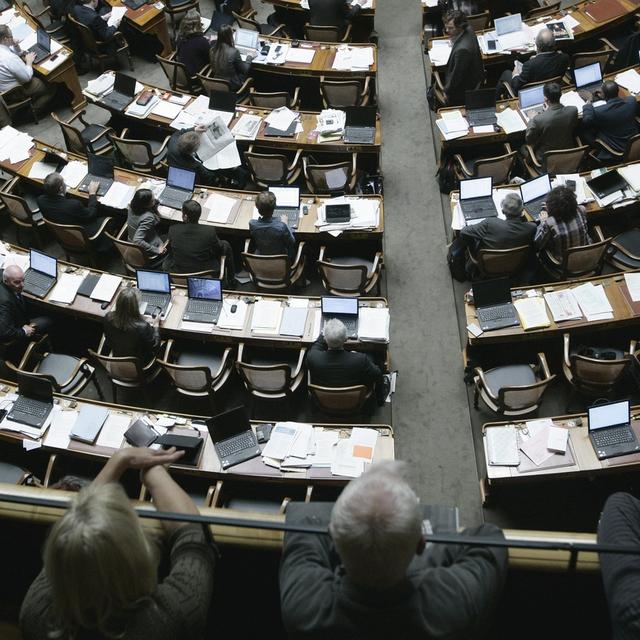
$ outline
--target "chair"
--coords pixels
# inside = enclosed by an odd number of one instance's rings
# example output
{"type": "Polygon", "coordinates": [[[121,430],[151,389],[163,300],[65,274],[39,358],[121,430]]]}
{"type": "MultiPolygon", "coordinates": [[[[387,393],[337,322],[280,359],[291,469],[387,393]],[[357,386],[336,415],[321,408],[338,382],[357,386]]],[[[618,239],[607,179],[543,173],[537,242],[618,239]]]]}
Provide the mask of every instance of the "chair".
{"type": "Polygon", "coordinates": [[[95,267],[98,262],[98,254],[94,246],[95,241],[104,233],[112,218],[106,217],[94,234],[89,236],[85,227],[78,225],[71,225],[55,223],[44,218],[45,227],[51,231],[58,241],[65,253],[66,260],[70,261],[72,255],[79,256],[87,256],[89,260],[90,265],[95,267]]]}
{"type": "Polygon", "coordinates": [[[90,153],[98,155],[109,155],[112,151],[112,146],[109,135],[115,133],[110,127],[90,123],[82,117],[86,114],[86,110],[82,110],[66,122],[58,117],[55,113],[51,113],[54,120],[60,125],[67,150],[74,153],[86,156],[90,153]],[[82,129],[77,128],[78,122],[82,124],[82,129]]]}
{"type": "Polygon", "coordinates": [[[305,259],[303,252],[305,242],[298,242],[295,259],[291,262],[288,255],[261,255],[250,253],[251,241],[248,237],[245,242],[244,250],[241,255],[244,263],[249,273],[251,280],[258,288],[270,291],[281,291],[286,290],[293,286],[304,275],[305,259]]]}
{"type": "Polygon", "coordinates": [[[256,31],[262,35],[277,36],[287,36],[285,24],[279,25],[275,27],[269,24],[263,24],[259,23],[254,19],[257,14],[256,10],[252,10],[245,15],[242,15],[235,12],[232,12],[233,17],[240,28],[256,31]]]}
{"type": "Polygon", "coordinates": [[[560,174],[575,173],[579,172],[581,167],[585,160],[589,151],[589,145],[582,145],[572,148],[547,151],[543,154],[543,159],[541,163],[537,158],[532,145],[524,145],[525,153],[523,157],[523,162],[530,176],[534,178],[547,173],[555,175],[560,174]]]}
{"type": "Polygon", "coordinates": [[[151,140],[143,140],[127,138],[130,129],[126,128],[122,130],[120,137],[113,133],[109,135],[110,139],[113,144],[116,151],[122,157],[128,168],[142,173],[157,174],[160,170],[162,166],[162,161],[166,158],[167,152],[167,146],[171,136],[166,136],[163,141],[151,140]]]}
{"type": "Polygon", "coordinates": [[[351,162],[347,161],[327,165],[313,164],[310,163],[311,158],[303,157],[303,168],[305,180],[310,193],[319,194],[335,194],[352,193],[356,185],[358,176],[357,171],[357,153],[353,153],[351,162]]]}
{"type": "Polygon", "coordinates": [[[480,367],[474,368],[474,408],[479,409],[479,398],[491,410],[500,416],[511,417],[522,416],[536,411],[540,406],[543,394],[556,376],[550,373],[544,353],[538,353],[538,365],[522,364],[501,366],[485,371],[480,367]]]}
{"type": "Polygon", "coordinates": [[[70,45],[70,39],[66,32],[63,20],[54,20],[51,9],[48,5],[38,12],[34,11],[26,2],[17,2],[15,3],[31,17],[38,27],[46,31],[49,36],[57,41],[61,44],[70,45]],[[49,22],[45,23],[42,18],[45,14],[49,17],[49,22]]]}
{"type": "Polygon", "coordinates": [[[474,255],[470,250],[467,254],[473,264],[477,269],[481,278],[486,279],[499,277],[512,276],[518,273],[524,269],[528,262],[531,251],[531,245],[525,245],[508,249],[481,249],[474,255]]]}
{"type": "Polygon", "coordinates": [[[114,246],[120,255],[124,266],[128,273],[134,274],[137,269],[153,268],[154,264],[143,250],[137,245],[122,238],[127,229],[126,221],[116,236],[114,236],[108,232],[104,234],[112,241],[114,246]]]}
{"type": "Polygon", "coordinates": [[[170,86],[173,91],[188,93],[196,93],[195,84],[195,78],[190,76],[184,64],[174,59],[175,52],[172,52],[169,58],[164,58],[156,54],[156,59],[159,63],[164,73],[168,80],[170,86]]]}
{"type": "Polygon", "coordinates": [[[0,201],[8,213],[11,220],[17,227],[18,239],[20,243],[20,232],[26,229],[32,232],[34,240],[38,246],[42,247],[42,240],[40,232],[44,227],[44,220],[39,210],[35,196],[27,195],[20,195],[12,192],[19,188],[20,178],[17,176],[6,183],[0,192],[0,201]]]}
{"type": "MultiPolygon", "coordinates": [[[[572,395],[574,391],[585,396],[594,398],[609,397],[626,372],[635,353],[636,341],[630,341],[629,352],[624,353],[615,349],[611,349],[614,359],[601,359],[582,355],[570,348],[570,333],[563,333],[563,372],[567,380],[572,386],[572,395]]],[[[569,410],[571,395],[568,400],[566,410],[569,410]]]]}
{"type": "Polygon", "coordinates": [[[35,124],[39,124],[38,117],[32,101],[30,97],[25,95],[21,87],[18,85],[0,93],[0,98],[2,98],[12,120],[15,113],[29,108],[35,124]]]}
{"type": "Polygon", "coordinates": [[[188,344],[177,344],[174,339],[168,339],[162,359],[158,359],[158,363],[169,377],[177,393],[188,397],[199,398],[207,398],[211,411],[216,411],[216,396],[229,379],[233,366],[232,349],[223,345],[211,345],[203,346],[188,344]]]}
{"type": "Polygon", "coordinates": [[[456,176],[459,180],[472,178],[487,177],[493,177],[493,185],[505,184],[509,182],[517,157],[517,151],[511,151],[509,144],[504,144],[505,154],[487,158],[469,159],[465,160],[460,154],[454,154],[454,165],[456,176]]]}
{"type": "Polygon", "coordinates": [[[367,402],[371,398],[372,392],[366,385],[358,385],[346,387],[325,387],[313,384],[308,381],[307,386],[310,396],[316,407],[325,413],[332,415],[349,416],[355,415],[361,412],[367,402]]]}
{"type": "MultiPolygon", "coordinates": [[[[212,91],[232,92],[233,90],[229,81],[225,79],[208,76],[206,73],[199,73],[195,76],[201,85],[205,94],[210,95],[212,91]]],[[[253,83],[253,78],[247,78],[241,87],[236,92],[238,96],[242,96],[246,95],[253,83]]]]}
{"type": "Polygon", "coordinates": [[[381,272],[384,262],[382,252],[376,251],[372,260],[349,256],[327,257],[327,246],[321,246],[317,264],[323,285],[331,295],[349,297],[370,295],[375,287],[376,295],[380,295],[380,282],[381,272]]]}
{"type": "Polygon", "coordinates": [[[323,26],[313,25],[306,23],[304,26],[304,35],[306,40],[333,43],[343,43],[350,42],[352,26],[349,24],[344,31],[340,27],[330,26],[323,26]]]}
{"type": "Polygon", "coordinates": [[[199,0],[164,0],[164,12],[169,16],[173,33],[175,37],[176,28],[178,21],[177,16],[185,13],[191,9],[196,9],[200,14],[199,0]]]}
{"type": "Polygon", "coordinates": [[[617,235],[611,239],[609,251],[607,252],[606,261],[619,271],[627,271],[640,269],[640,229],[634,228],[617,235]]]}
{"type": "Polygon", "coordinates": [[[281,402],[286,401],[290,413],[292,396],[300,387],[304,380],[304,370],[303,365],[306,353],[306,348],[301,348],[297,353],[297,358],[285,357],[289,354],[289,350],[279,350],[269,357],[265,357],[265,349],[247,348],[244,342],[239,342],[236,366],[238,372],[253,400],[260,400],[281,402]]]}
{"type": "Polygon", "coordinates": [[[302,153],[302,149],[298,149],[292,162],[285,154],[265,153],[259,153],[254,151],[253,145],[251,145],[248,150],[243,154],[248,167],[252,181],[260,187],[268,187],[272,185],[293,184],[298,178],[301,171],[300,160],[302,153]]]}
{"type": "MultiPolygon", "coordinates": [[[[553,82],[563,85],[563,76],[559,75],[527,84],[521,87],[519,91],[523,88],[531,88],[553,82]]],[[[514,90],[509,82],[502,82],[501,96],[506,96],[509,100],[514,100],[518,98],[518,93],[514,90]]]]}
{"type": "MultiPolygon", "coordinates": [[[[445,99],[445,89],[444,91],[445,84],[440,70],[434,69],[432,75],[432,86],[434,87],[436,108],[458,106],[447,103],[445,99]]],[[[482,87],[484,83],[484,78],[475,86],[470,89],[478,89],[482,87]]]]}
{"type": "Polygon", "coordinates": [[[254,106],[263,108],[274,109],[285,107],[294,110],[299,108],[300,96],[300,88],[296,87],[292,97],[287,91],[277,92],[258,92],[252,87],[249,92],[248,99],[248,104],[254,106]]]}
{"type": "Polygon", "coordinates": [[[600,164],[602,163],[598,157],[598,147],[602,150],[611,155],[614,159],[606,164],[618,164],[636,162],[640,159],[640,134],[636,134],[628,139],[626,149],[621,152],[614,149],[600,138],[596,138],[595,142],[596,148],[590,152],[590,156],[600,164]]]}
{"type": "Polygon", "coordinates": [[[328,80],[323,77],[320,78],[320,90],[324,108],[342,108],[352,106],[367,106],[370,101],[370,77],[368,76],[363,79],[343,80],[328,80]]]}
{"type": "Polygon", "coordinates": [[[224,267],[226,259],[226,256],[221,256],[221,266],[219,274],[215,274],[213,270],[206,270],[190,273],[171,273],[169,274],[171,285],[187,286],[187,278],[191,277],[204,278],[212,278],[221,277],[224,272],[224,267]]]}
{"type": "Polygon", "coordinates": [[[96,39],[92,29],[78,21],[69,13],[67,17],[68,22],[79,36],[82,43],[82,47],[89,57],[97,62],[100,73],[104,72],[105,66],[105,61],[121,55],[126,55],[129,64],[130,70],[134,70],[133,62],[128,44],[122,33],[118,31],[114,34],[113,39],[116,46],[115,52],[109,49],[110,43],[102,41],[96,39]]]}
{"type": "Polygon", "coordinates": [[[524,18],[526,20],[533,18],[541,17],[550,15],[556,12],[560,9],[561,0],[557,0],[557,1],[542,3],[542,6],[538,7],[532,9],[527,12],[524,18]]]}
{"type": "Polygon", "coordinates": [[[485,30],[489,28],[492,19],[491,14],[489,10],[486,10],[480,13],[467,16],[467,22],[476,33],[485,30]]]}

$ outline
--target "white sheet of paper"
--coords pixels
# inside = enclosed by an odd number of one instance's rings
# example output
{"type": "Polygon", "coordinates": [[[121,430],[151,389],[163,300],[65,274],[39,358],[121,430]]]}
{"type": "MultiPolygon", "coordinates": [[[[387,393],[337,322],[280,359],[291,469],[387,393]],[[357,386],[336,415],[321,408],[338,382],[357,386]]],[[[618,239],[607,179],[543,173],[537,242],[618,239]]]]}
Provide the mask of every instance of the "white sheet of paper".
{"type": "MultiPolygon", "coordinates": [[[[48,71],[51,71],[63,63],[70,56],[66,53],[60,53],[54,58],[50,57],[42,63],[39,66],[48,71]]],[[[53,41],[52,43],[52,51],[53,49],[53,41]]]]}
{"type": "Polygon", "coordinates": [[[91,299],[97,300],[105,302],[110,302],[122,282],[122,278],[119,276],[103,273],[98,281],[91,294],[91,299]]]}
{"type": "Polygon", "coordinates": [[[640,301],[640,273],[624,273],[625,282],[632,300],[636,302],[640,301]]]}
{"type": "Polygon", "coordinates": [[[44,444],[48,447],[63,449],[68,447],[70,442],[69,435],[72,428],[79,414],[79,411],[73,410],[67,410],[63,411],[59,411],[49,428],[44,439],[44,444]]]}
{"type": "Polygon", "coordinates": [[[290,62],[302,64],[311,64],[314,58],[315,54],[315,49],[303,48],[297,47],[299,48],[291,48],[287,53],[285,58],[286,62],[290,62]]]}
{"type": "Polygon", "coordinates": [[[202,206],[209,211],[207,218],[208,221],[223,224],[227,223],[232,211],[238,200],[218,193],[210,194],[202,206]]]}
{"type": "Polygon", "coordinates": [[[166,100],[159,100],[152,109],[151,113],[155,115],[169,119],[174,120],[182,110],[182,106],[166,100]]]}
{"type": "Polygon", "coordinates": [[[54,287],[49,296],[49,301],[67,304],[71,304],[75,298],[78,290],[80,287],[84,279],[83,275],[68,273],[62,273],[59,277],[54,287]]]}
{"type": "Polygon", "coordinates": [[[544,294],[545,300],[552,314],[554,321],[558,322],[582,318],[582,312],[575,297],[570,289],[563,289],[563,290],[548,292],[544,294]]]}
{"type": "Polygon", "coordinates": [[[230,298],[226,297],[223,302],[223,306],[217,325],[219,328],[226,329],[241,329],[244,327],[247,313],[248,306],[246,302],[237,298],[230,298]],[[231,308],[235,304],[237,308],[235,313],[231,313],[231,308]]]}
{"type": "Polygon", "coordinates": [[[116,181],[114,181],[105,194],[98,199],[101,204],[115,209],[122,210],[127,208],[135,193],[137,187],[116,181]]]}
{"type": "Polygon", "coordinates": [[[96,441],[96,446],[108,447],[118,449],[121,447],[124,439],[124,434],[131,423],[131,416],[112,412],[108,417],[103,426],[96,441]]]}
{"type": "Polygon", "coordinates": [[[33,163],[29,172],[29,178],[36,180],[43,180],[51,173],[56,171],[56,166],[48,163],[38,161],[33,163]]]}
{"type": "Polygon", "coordinates": [[[60,173],[64,180],[67,188],[76,189],[86,176],[88,172],[88,167],[86,162],[77,161],[73,160],[68,163],[61,171],[60,173]]]}

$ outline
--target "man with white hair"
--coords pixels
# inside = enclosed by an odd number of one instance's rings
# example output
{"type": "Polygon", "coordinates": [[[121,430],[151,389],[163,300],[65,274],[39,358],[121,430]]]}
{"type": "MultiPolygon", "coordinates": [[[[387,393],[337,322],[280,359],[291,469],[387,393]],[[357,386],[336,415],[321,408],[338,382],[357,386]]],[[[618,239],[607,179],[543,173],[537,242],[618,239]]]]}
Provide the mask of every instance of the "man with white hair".
{"type": "MultiPolygon", "coordinates": [[[[422,528],[422,510],[416,495],[403,477],[404,464],[386,460],[375,464],[359,478],[351,481],[333,506],[326,503],[291,503],[287,509],[286,525],[324,526],[329,518],[329,536],[305,533],[286,533],[280,567],[281,615],[290,638],[369,640],[396,638],[404,640],[434,638],[465,639],[482,637],[502,588],[507,568],[506,548],[439,544],[426,546],[422,528]]],[[[503,540],[502,532],[494,525],[482,525],[462,532],[467,535],[503,540]]]]}

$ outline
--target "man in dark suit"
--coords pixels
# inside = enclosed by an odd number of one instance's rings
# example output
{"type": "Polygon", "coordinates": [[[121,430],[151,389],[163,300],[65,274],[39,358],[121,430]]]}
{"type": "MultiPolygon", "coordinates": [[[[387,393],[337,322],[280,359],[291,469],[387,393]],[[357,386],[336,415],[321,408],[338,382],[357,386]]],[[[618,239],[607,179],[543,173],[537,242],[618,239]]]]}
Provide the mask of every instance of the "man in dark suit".
{"type": "Polygon", "coordinates": [[[477,38],[473,30],[468,24],[466,17],[461,11],[452,11],[444,16],[445,31],[450,38],[452,46],[445,73],[444,89],[446,105],[463,105],[465,101],[465,91],[475,89],[482,83],[484,76],[484,70],[481,51],[478,44],[477,38]]]}
{"type": "Polygon", "coordinates": [[[360,13],[361,9],[361,5],[355,0],[351,4],[346,0],[309,0],[309,7],[310,13],[309,20],[309,24],[316,26],[331,26],[343,29],[346,28],[346,24],[360,13]]]}
{"type": "Polygon", "coordinates": [[[106,43],[114,39],[114,34],[118,31],[118,26],[108,26],[108,21],[111,14],[111,8],[107,5],[100,5],[99,0],[82,0],[74,6],[71,12],[73,17],[79,22],[90,28],[96,39],[106,43]]]}
{"type": "Polygon", "coordinates": [[[167,147],[167,162],[169,166],[190,170],[196,172],[196,183],[213,186],[218,186],[220,183],[220,179],[216,172],[206,168],[203,163],[197,155],[197,151],[200,145],[201,135],[207,128],[203,126],[197,126],[193,129],[181,130],[172,134],[167,147]]]}
{"type": "Polygon", "coordinates": [[[230,281],[235,278],[235,269],[231,245],[227,241],[219,240],[213,226],[198,224],[201,214],[201,205],[194,200],[189,200],[182,204],[182,213],[183,223],[174,225],[168,231],[168,255],[164,263],[164,269],[174,273],[192,273],[211,269],[218,270],[221,255],[226,256],[227,271],[230,281]]]}
{"type": "MultiPolygon", "coordinates": [[[[620,152],[624,151],[630,138],[638,133],[638,126],[635,119],[637,112],[636,98],[632,96],[619,97],[619,86],[613,81],[604,81],[601,92],[590,95],[586,92],[582,92],[581,96],[588,101],[583,107],[581,135],[586,143],[593,145],[597,137],[615,151],[620,152]],[[598,99],[602,98],[607,102],[603,105],[593,106],[593,99],[598,99]]],[[[598,152],[598,158],[604,162],[610,162],[616,159],[614,155],[603,149],[598,152]]]]}
{"type": "Polygon", "coordinates": [[[373,389],[380,407],[384,404],[389,387],[385,383],[382,371],[367,354],[344,350],[344,344],[347,339],[347,331],[345,326],[339,319],[330,319],[324,326],[323,333],[310,348],[306,361],[311,383],[328,387],[342,387],[358,385],[364,385],[373,389]]]}

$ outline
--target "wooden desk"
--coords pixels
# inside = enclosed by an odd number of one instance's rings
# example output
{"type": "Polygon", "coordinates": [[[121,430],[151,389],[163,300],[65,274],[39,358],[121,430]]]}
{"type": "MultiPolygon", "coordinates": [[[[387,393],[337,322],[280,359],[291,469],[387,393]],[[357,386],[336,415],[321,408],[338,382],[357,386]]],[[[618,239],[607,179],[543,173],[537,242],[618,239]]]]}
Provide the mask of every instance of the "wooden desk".
{"type": "MultiPolygon", "coordinates": [[[[125,17],[130,25],[142,34],[154,36],[159,40],[163,47],[161,56],[166,57],[170,55],[173,50],[167,26],[165,13],[163,8],[157,8],[155,4],[146,4],[135,10],[128,8],[125,17]]],[[[126,6],[119,0],[107,0],[111,6],[116,7],[126,6]]]]}

